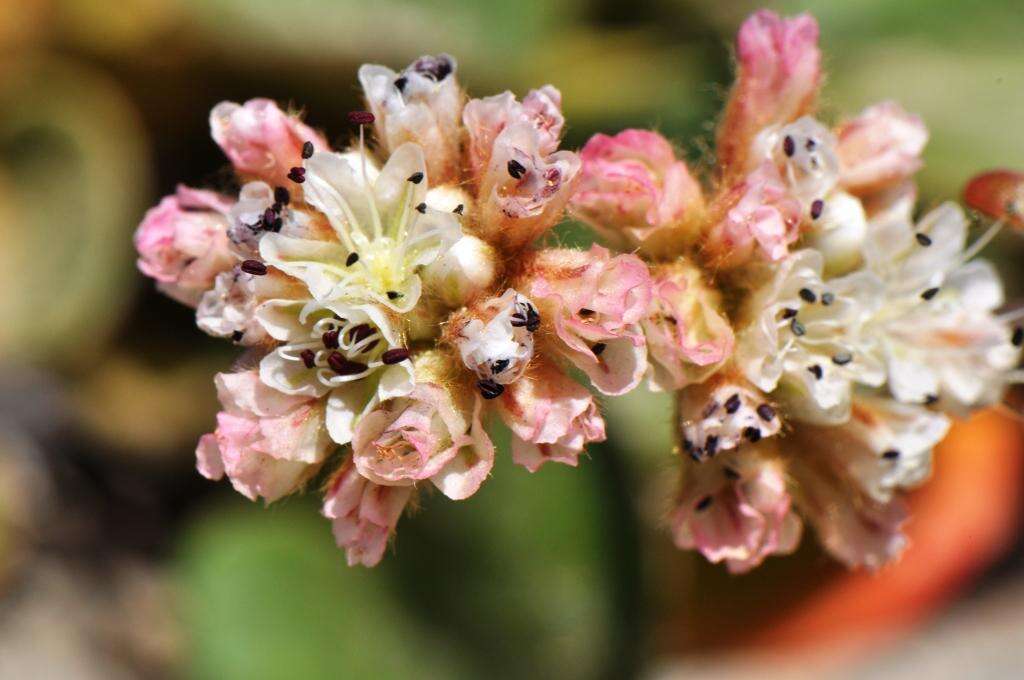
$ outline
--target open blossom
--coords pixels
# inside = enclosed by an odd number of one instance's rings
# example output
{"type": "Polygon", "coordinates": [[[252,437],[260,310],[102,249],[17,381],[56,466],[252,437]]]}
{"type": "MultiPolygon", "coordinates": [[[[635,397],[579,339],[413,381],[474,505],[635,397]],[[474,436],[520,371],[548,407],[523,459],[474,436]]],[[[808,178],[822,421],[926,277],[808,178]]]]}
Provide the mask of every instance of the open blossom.
{"type": "Polygon", "coordinates": [[[587,374],[597,389],[607,394],[621,394],[635,387],[646,371],[646,342],[639,323],[646,313],[651,299],[651,282],[648,268],[637,257],[630,255],[612,256],[608,250],[596,245],[588,252],[560,249],[539,251],[528,265],[523,290],[538,307],[542,319],[550,320],[557,339],[553,343],[555,350],[587,374]]]}
{"type": "Polygon", "coordinates": [[[214,107],[210,115],[211,132],[214,140],[222,149],[240,175],[260,179],[277,184],[285,184],[291,168],[300,164],[303,145],[308,141],[317,149],[326,149],[327,145],[321,135],[301,122],[297,117],[283,112],[273,101],[266,99],[252,99],[241,105],[233,102],[223,102],[214,107]]]}
{"type": "Polygon", "coordinates": [[[680,228],[699,216],[703,208],[702,189],[683,162],[677,159],[671,146],[665,138],[652,131],[630,129],[613,136],[598,134],[590,139],[580,153],[582,164],[581,179],[570,206],[572,213],[592,226],[615,245],[641,245],[653,236],[674,227],[680,229],[661,238],[686,238],[680,228]]]}
{"type": "Polygon", "coordinates": [[[348,565],[376,566],[382,558],[389,539],[394,530],[405,507],[412,495],[412,488],[379,485],[369,481],[357,471],[351,461],[346,461],[330,483],[322,508],[323,515],[332,520],[333,532],[338,546],[345,549],[348,565]]]}
{"type": "Polygon", "coordinates": [[[575,466],[587,443],[603,441],[605,437],[605,425],[593,396],[583,387],[549,364],[536,364],[528,375],[514,383],[501,397],[499,414],[513,432],[512,455],[515,462],[534,472],[545,462],[552,461],[575,466]]]}
{"type": "Polygon", "coordinates": [[[213,434],[204,435],[197,449],[198,469],[206,477],[216,480],[227,474],[236,490],[254,500],[259,496],[270,502],[293,492],[314,473],[333,445],[323,426],[324,416],[322,404],[305,397],[282,394],[263,384],[256,371],[218,374],[216,380],[219,399],[224,410],[217,415],[217,427],[213,434]]]}
{"type": "Polygon", "coordinates": [[[195,306],[203,292],[213,287],[215,277],[221,272],[231,268],[237,260],[230,250],[227,236],[228,216],[232,203],[231,199],[212,192],[179,186],[175,194],[165,197],[159,205],[149,210],[135,233],[135,246],[139,253],[138,268],[158,282],[162,291],[181,302],[195,306]]]}

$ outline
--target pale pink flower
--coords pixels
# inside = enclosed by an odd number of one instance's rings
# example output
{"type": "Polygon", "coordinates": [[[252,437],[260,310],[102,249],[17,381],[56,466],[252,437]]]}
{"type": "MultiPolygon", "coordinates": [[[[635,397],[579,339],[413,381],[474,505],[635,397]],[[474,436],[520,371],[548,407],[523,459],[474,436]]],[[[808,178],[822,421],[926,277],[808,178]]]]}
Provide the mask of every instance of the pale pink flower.
{"type": "Polygon", "coordinates": [[[651,280],[647,265],[634,255],[612,256],[608,249],[595,245],[588,251],[550,249],[536,252],[527,268],[529,274],[520,289],[537,305],[544,324],[550,323],[556,335],[554,350],[580,368],[601,392],[612,395],[622,394],[636,387],[646,370],[646,343],[639,323],[646,313],[651,299],[651,280]]]}
{"type": "Polygon", "coordinates": [[[302,166],[302,152],[305,142],[311,142],[315,150],[321,151],[329,148],[325,139],[317,132],[301,122],[297,116],[286,114],[270,99],[252,99],[242,105],[232,102],[221,102],[213,108],[210,114],[211,135],[229,159],[238,173],[244,177],[264,180],[271,185],[290,186],[287,176],[291,168],[302,166]]]}
{"type": "Polygon", "coordinates": [[[700,269],[684,261],[660,266],[652,271],[652,304],[642,323],[647,343],[651,369],[651,389],[674,390],[704,379],[713,372],[731,355],[734,345],[734,334],[727,318],[722,311],[720,294],[703,281],[700,269]]]}
{"type": "Polygon", "coordinates": [[[546,155],[543,146],[544,138],[532,124],[520,123],[505,128],[496,139],[490,160],[480,180],[478,206],[480,212],[479,235],[506,252],[518,250],[536,239],[560,221],[572,192],[580,167],[580,160],[576,153],[562,150],[546,155]]]}
{"type": "Polygon", "coordinates": [[[684,473],[684,480],[677,506],[670,519],[675,544],[682,549],[698,549],[711,563],[725,561],[731,573],[742,573],[756,567],[771,554],[789,554],[799,543],[802,527],[799,517],[791,511],[791,499],[787,490],[785,475],[778,461],[761,460],[749,452],[743,457],[726,455],[705,463],[688,465],[684,473]]]}
{"type": "Polygon", "coordinates": [[[372,567],[379,563],[400,517],[412,494],[412,487],[399,487],[378,485],[361,476],[349,458],[342,466],[329,486],[322,508],[322,514],[332,520],[332,529],[338,546],[345,549],[348,566],[360,565],[372,567]]]}
{"type": "Polygon", "coordinates": [[[374,483],[389,486],[408,486],[429,479],[447,496],[458,501],[474,494],[492,469],[494,455],[493,446],[480,424],[478,401],[469,423],[446,389],[436,384],[419,383],[408,396],[389,400],[361,418],[356,426],[352,442],[354,463],[359,473],[374,483]]]}
{"type": "Polygon", "coordinates": [[[197,449],[197,468],[203,476],[215,480],[227,475],[235,489],[252,500],[262,496],[269,503],[295,491],[313,474],[333,446],[325,430],[323,403],[306,397],[287,395],[263,385],[255,369],[237,373],[219,373],[215,380],[219,399],[224,410],[217,415],[217,427],[214,433],[202,436],[197,449]]]}
{"type": "Polygon", "coordinates": [[[217,275],[212,288],[203,293],[196,308],[196,323],[201,330],[214,337],[228,338],[240,345],[249,347],[262,344],[272,339],[256,317],[256,310],[259,304],[257,277],[244,272],[238,266],[217,275]]]}
{"type": "Polygon", "coordinates": [[[785,20],[769,10],[760,10],[747,19],[741,27],[737,39],[738,73],[718,135],[718,161],[729,176],[746,171],[750,144],[759,130],[768,126],[788,123],[806,113],[814,104],[821,76],[817,21],[806,13],[785,20]]]}
{"type": "Polygon", "coordinates": [[[895,102],[884,102],[867,108],[858,116],[840,126],[837,131],[838,143],[836,150],[840,161],[840,184],[853,193],[867,193],[898,184],[918,171],[922,167],[921,155],[928,138],[928,131],[920,118],[907,112],[895,102]]]}
{"type": "Polygon", "coordinates": [[[513,460],[533,473],[545,462],[551,461],[575,466],[587,443],[605,441],[605,425],[594,399],[587,389],[568,377],[558,368],[546,362],[535,362],[527,375],[508,386],[499,403],[499,414],[513,432],[512,450],[513,460]]]}
{"type": "Polygon", "coordinates": [[[570,210],[574,216],[588,223],[606,238],[618,245],[639,245],[660,231],[679,226],[698,217],[704,207],[701,186],[690,173],[685,163],[677,159],[671,145],[659,134],[648,130],[628,129],[614,136],[599,134],[592,137],[580,152],[582,164],[581,178],[570,204],[570,210]]]}
{"type": "Polygon", "coordinates": [[[564,122],[561,110],[561,93],[549,84],[528,93],[520,104],[510,91],[489,97],[469,100],[461,115],[468,134],[468,159],[471,176],[478,179],[489,163],[495,142],[502,131],[511,125],[528,124],[537,131],[537,150],[542,155],[548,155],[557,151],[564,122]]]}
{"type": "Polygon", "coordinates": [[[210,191],[192,189],[179,184],[176,194],[164,197],[158,205],[148,211],[135,233],[134,242],[139,255],[137,263],[141,272],[156,280],[161,291],[182,303],[195,306],[203,292],[212,288],[217,274],[232,267],[236,261],[227,238],[228,216],[232,206],[232,200],[210,191]]]}
{"type": "Polygon", "coordinates": [[[756,256],[772,261],[779,261],[787,255],[789,247],[800,237],[801,204],[789,194],[775,165],[770,162],[764,162],[721,200],[726,207],[722,218],[712,225],[707,237],[706,248],[712,256],[720,258],[720,265],[733,267],[747,262],[756,256]]]}

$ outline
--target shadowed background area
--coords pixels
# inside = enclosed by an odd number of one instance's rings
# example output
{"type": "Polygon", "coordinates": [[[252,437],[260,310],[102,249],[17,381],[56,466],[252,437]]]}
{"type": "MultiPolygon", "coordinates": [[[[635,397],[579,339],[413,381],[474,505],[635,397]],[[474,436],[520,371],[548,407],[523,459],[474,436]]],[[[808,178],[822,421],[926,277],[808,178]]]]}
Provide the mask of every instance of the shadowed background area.
{"type": "MultiPolygon", "coordinates": [[[[208,133],[207,113],[216,102],[265,96],[307,111],[306,120],[342,147],[351,133],[344,114],[360,105],[355,73],[363,61],[402,66],[420,54],[446,51],[459,58],[460,80],[474,97],[554,83],[563,92],[568,148],[579,147],[594,132],[653,126],[675,142],[695,167],[705,164],[713,123],[731,79],[731,39],[742,18],[762,3],[785,14],[810,9],[820,20],[827,73],[821,117],[830,122],[892,97],[925,119],[932,131],[920,180],[924,207],[957,196],[969,176],[992,166],[1024,167],[1024,71],[1020,67],[1024,15],[1015,0],[966,3],[943,0],[748,3],[705,0],[521,0],[507,4],[485,0],[291,0],[5,0],[0,7],[0,589],[0,677],[363,678],[645,678],[775,676],[959,677],[965,667],[993,678],[1018,672],[1024,653],[1024,559],[1018,535],[1023,477],[1019,427],[1011,418],[988,412],[959,428],[939,452],[935,480],[915,496],[914,544],[901,563],[877,576],[845,575],[808,540],[794,557],[772,559],[752,574],[738,578],[674,548],[660,524],[674,481],[669,398],[641,391],[606,401],[611,439],[575,469],[547,466],[533,475],[511,464],[503,441],[492,480],[470,500],[458,504],[427,494],[424,511],[402,519],[397,545],[376,570],[348,569],[313,498],[293,498],[266,509],[196,475],[192,447],[218,410],[211,376],[231,365],[237,350],[196,330],[192,311],[162,296],[135,269],[131,235],[144,211],[180,183],[225,189],[231,173],[208,133]]],[[[1003,271],[1011,300],[1024,296],[1024,239],[1004,232],[985,252],[1003,271]]],[[[583,228],[567,223],[557,238],[577,244],[589,239],[583,228]]]]}

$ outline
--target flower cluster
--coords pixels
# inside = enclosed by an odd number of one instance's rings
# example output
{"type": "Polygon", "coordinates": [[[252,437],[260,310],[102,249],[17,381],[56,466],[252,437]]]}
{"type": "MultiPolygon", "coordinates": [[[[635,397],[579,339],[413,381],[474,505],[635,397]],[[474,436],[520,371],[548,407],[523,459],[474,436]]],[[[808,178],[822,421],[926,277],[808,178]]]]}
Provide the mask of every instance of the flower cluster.
{"type": "MultiPolygon", "coordinates": [[[[454,501],[472,496],[491,473],[496,452],[484,425],[499,419],[512,431],[511,457],[532,472],[549,461],[575,466],[589,443],[605,439],[605,425],[591,390],[621,396],[641,384],[675,394],[681,486],[669,520],[676,544],[742,572],[797,546],[806,521],[827,549],[847,565],[877,568],[905,547],[903,492],[928,478],[932,451],[957,415],[1000,401],[1019,361],[1024,332],[996,310],[1004,303],[1001,282],[990,264],[975,258],[997,227],[968,246],[968,221],[960,207],[948,202],[915,219],[915,176],[928,135],[922,121],[893,103],[880,103],[833,127],[813,117],[821,78],[817,23],[807,15],[786,19],[762,10],[744,22],[737,40],[738,75],[716,135],[716,163],[706,177],[692,171],[663,136],[644,129],[594,136],[579,153],[559,149],[564,125],[559,91],[548,84],[518,99],[511,92],[470,100],[457,82],[456,60],[447,55],[421,57],[400,72],[370,64],[358,71],[368,109],[348,114],[357,131],[350,148],[331,149],[324,136],[268,100],[218,104],[210,115],[212,135],[233,166],[242,188],[233,196],[182,187],[148,212],[136,235],[140,269],[172,298],[194,307],[199,328],[247,348],[249,369],[219,374],[215,381],[223,411],[197,447],[198,470],[211,480],[226,476],[241,494],[269,502],[314,485],[350,564],[374,565],[381,559],[403,513],[430,486],[454,501]],[[544,237],[567,212],[593,227],[607,245],[581,250],[544,246],[544,237]]],[[[1010,222],[1024,214],[1020,175],[998,173],[980,178],[967,193],[971,204],[1010,222]]]]}
{"type": "Polygon", "coordinates": [[[511,92],[469,101],[457,81],[455,59],[444,55],[422,57],[400,72],[369,64],[359,70],[368,110],[348,114],[359,135],[351,148],[332,150],[323,136],[268,100],[217,104],[210,116],[212,136],[230,160],[242,186],[237,197],[183,187],[147,213],[136,235],[140,269],[173,298],[195,307],[200,329],[248,348],[252,368],[216,376],[221,407],[215,431],[202,437],[197,450],[198,470],[211,480],[226,476],[242,495],[271,502],[313,484],[324,490],[323,510],[351,564],[377,564],[400,518],[419,490],[432,486],[454,501],[472,496],[489,475],[496,454],[483,424],[493,414],[512,430],[512,458],[532,472],[549,460],[575,466],[588,443],[605,440],[605,426],[592,392],[566,374],[573,366],[604,394],[620,394],[639,384],[648,364],[642,324],[653,296],[650,272],[642,259],[596,247],[586,251],[539,247],[536,242],[563,217],[581,168],[579,155],[559,148],[563,121],[560,92],[550,85],[530,92],[520,101],[511,92]]]}
{"type": "MultiPolygon", "coordinates": [[[[890,102],[875,105],[834,127],[813,117],[821,78],[817,23],[807,14],[787,19],[762,10],[742,24],[736,45],[738,75],[717,132],[717,159],[711,175],[699,182],[660,134],[642,129],[593,137],[580,152],[584,167],[569,210],[617,247],[635,249],[647,262],[653,282],[651,307],[640,323],[648,343],[651,388],[676,391],[682,484],[669,520],[675,543],[739,573],[796,548],[805,521],[814,527],[826,549],[847,565],[876,568],[897,556],[907,543],[901,529],[907,514],[900,494],[929,476],[932,451],[950,427],[950,417],[999,401],[1018,364],[1024,331],[1012,326],[1015,316],[995,314],[1003,302],[1002,284],[990,264],[974,258],[999,226],[968,246],[968,220],[960,207],[948,202],[914,219],[915,177],[928,134],[920,119],[890,102]]],[[[999,218],[1020,220],[1022,176],[1004,172],[980,177],[968,192],[968,201],[999,218]]]]}

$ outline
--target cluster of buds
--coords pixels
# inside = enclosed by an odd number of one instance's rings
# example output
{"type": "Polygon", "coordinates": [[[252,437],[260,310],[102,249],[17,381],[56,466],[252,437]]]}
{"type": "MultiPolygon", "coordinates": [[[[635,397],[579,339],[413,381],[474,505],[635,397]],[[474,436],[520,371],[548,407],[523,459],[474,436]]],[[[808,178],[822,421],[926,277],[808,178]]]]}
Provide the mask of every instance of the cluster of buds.
{"type": "MultiPolygon", "coordinates": [[[[243,188],[236,197],[182,187],[147,214],[136,235],[140,267],[166,294],[195,307],[200,329],[246,347],[258,366],[215,377],[223,412],[197,448],[198,471],[212,480],[227,476],[239,493],[271,502],[307,487],[321,489],[324,513],[351,564],[374,565],[381,559],[403,513],[428,486],[456,501],[474,495],[491,471],[496,453],[485,424],[499,418],[512,432],[511,457],[532,472],[548,461],[575,466],[589,443],[605,439],[605,425],[591,389],[620,396],[641,384],[676,395],[681,486],[669,519],[676,543],[740,572],[796,547],[807,521],[830,552],[847,565],[874,568],[897,556],[905,544],[903,492],[929,477],[932,448],[946,435],[951,417],[997,401],[1014,377],[1024,333],[996,311],[1003,303],[1001,282],[990,265],[974,258],[990,235],[967,245],[967,218],[950,202],[914,220],[915,184],[927,132],[920,120],[892,103],[878,104],[832,129],[813,117],[821,76],[817,23],[807,15],[786,19],[762,10],[744,22],[737,41],[738,76],[717,134],[717,163],[707,177],[695,175],[661,134],[640,129],[593,137],[578,154],[560,148],[563,121],[560,92],[549,84],[518,99],[511,93],[468,100],[451,56],[422,57],[400,72],[370,64],[358,71],[368,110],[349,113],[353,146],[333,151],[322,135],[267,100],[219,104],[211,114],[212,135],[233,165],[243,188]],[[567,212],[593,227],[606,244],[583,250],[544,246],[543,238],[567,212]]],[[[972,202],[1006,219],[1019,219],[1020,189],[1001,178],[983,178],[972,202]]]]}
{"type": "Polygon", "coordinates": [[[147,214],[136,235],[140,269],[175,299],[195,307],[200,329],[248,348],[254,368],[216,376],[222,407],[215,431],[201,438],[197,451],[198,471],[213,480],[226,476],[242,495],[271,502],[308,487],[323,489],[323,510],[351,564],[376,565],[401,517],[421,489],[431,486],[455,501],[472,496],[491,473],[495,452],[483,423],[498,418],[511,428],[513,460],[533,471],[549,460],[574,466],[589,443],[605,440],[605,426],[593,394],[566,373],[577,366],[599,392],[619,395],[640,383],[648,364],[642,322],[651,301],[651,276],[642,259],[605,250],[544,249],[536,242],[563,217],[581,168],[579,155],[559,148],[563,121],[560,92],[547,85],[519,100],[511,92],[470,100],[458,84],[455,59],[442,55],[420,58],[400,72],[372,64],[358,71],[368,109],[348,114],[355,133],[351,148],[332,150],[323,136],[268,100],[217,104],[210,116],[212,136],[230,160],[242,186],[237,197],[182,187],[147,214]]]}
{"type": "MultiPolygon", "coordinates": [[[[821,78],[817,23],[807,14],[787,19],[761,10],[741,26],[736,47],[738,74],[717,132],[716,165],[699,182],[660,134],[642,129],[593,137],[582,150],[581,180],[568,209],[615,246],[633,249],[646,260],[652,277],[652,305],[641,323],[649,350],[651,388],[676,391],[681,486],[668,519],[676,544],[739,572],[754,568],[768,556],[796,548],[805,522],[813,526],[826,549],[846,565],[876,568],[897,556],[905,545],[903,492],[929,477],[932,450],[950,427],[950,416],[1000,401],[1018,363],[1024,331],[1012,325],[1020,315],[995,313],[1004,302],[1001,281],[989,264],[974,258],[999,226],[967,245],[968,220],[959,206],[947,202],[914,221],[915,175],[928,134],[920,119],[891,102],[877,104],[832,128],[813,117],[821,78]]],[[[968,202],[1000,220],[1020,220],[1024,181],[1016,173],[996,172],[977,179],[968,191],[968,202]]]]}

